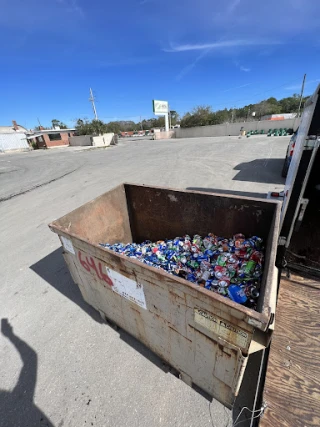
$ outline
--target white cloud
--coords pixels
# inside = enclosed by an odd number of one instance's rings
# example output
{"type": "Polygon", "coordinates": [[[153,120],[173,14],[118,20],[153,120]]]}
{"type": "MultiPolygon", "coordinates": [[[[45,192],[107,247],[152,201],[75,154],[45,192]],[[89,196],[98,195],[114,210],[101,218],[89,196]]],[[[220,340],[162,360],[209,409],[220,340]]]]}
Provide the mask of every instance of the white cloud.
{"type": "Polygon", "coordinates": [[[62,5],[64,5],[63,6],[67,12],[71,12],[75,14],[77,14],[82,17],[84,16],[84,12],[82,8],[79,5],[77,1],[78,0],[56,0],[56,2],[62,5]]]}
{"type": "Polygon", "coordinates": [[[283,88],[286,90],[296,90],[301,89],[301,84],[299,85],[294,85],[283,88]]]}
{"type": "Polygon", "coordinates": [[[157,0],[142,0],[138,3],[141,5],[145,5],[146,4],[155,2],[157,0]]]}
{"type": "Polygon", "coordinates": [[[223,91],[223,93],[226,92],[233,90],[235,90],[246,87],[252,84],[253,83],[246,83],[248,84],[241,85],[236,87],[230,88],[226,90],[223,91]]]}
{"type": "MultiPolygon", "coordinates": [[[[318,16],[320,11],[320,2],[315,0],[304,1],[302,0],[270,0],[266,1],[246,0],[215,0],[214,5],[213,18],[214,30],[226,31],[231,30],[233,34],[251,34],[255,36],[267,36],[271,34],[275,37],[280,36],[289,36],[292,41],[294,35],[298,35],[320,27],[320,22],[312,17],[318,16]],[[285,16],[285,19],[274,19],[275,11],[279,17],[285,16]],[[291,22],[295,22],[294,28],[291,22]]],[[[207,15],[207,10],[203,9],[207,15]]]]}
{"type": "MultiPolygon", "coordinates": [[[[292,91],[295,90],[301,90],[302,84],[302,83],[298,84],[297,84],[285,87],[285,88],[283,89],[292,91]]],[[[315,83],[319,83],[320,81],[320,79],[316,79],[314,80],[306,81],[305,86],[307,86],[315,83]]]]}
{"type": "MultiPolygon", "coordinates": [[[[175,45],[171,43],[169,48],[163,49],[163,51],[170,53],[174,53],[194,51],[202,51],[200,55],[192,62],[182,69],[180,73],[176,76],[176,80],[180,80],[194,68],[198,62],[206,56],[213,50],[218,50],[223,48],[236,47],[243,47],[258,46],[266,44],[268,45],[273,44],[279,44],[280,42],[272,40],[248,40],[243,39],[239,40],[227,40],[211,43],[197,44],[175,45]]],[[[238,61],[235,61],[236,66],[242,71],[246,72],[250,72],[252,70],[250,68],[242,66],[238,61]]]]}
{"type": "Polygon", "coordinates": [[[181,52],[201,50],[212,49],[218,49],[232,47],[258,46],[265,45],[270,45],[281,44],[281,42],[273,40],[253,40],[240,39],[238,40],[227,40],[209,43],[197,44],[192,44],[178,45],[170,44],[170,48],[166,48],[162,51],[169,52],[181,52]]]}
{"type": "Polygon", "coordinates": [[[208,49],[203,52],[191,63],[181,70],[181,72],[176,76],[176,80],[179,81],[195,67],[198,62],[202,59],[209,53],[211,49],[208,49]]]}
{"type": "Polygon", "coordinates": [[[228,11],[229,13],[233,13],[233,12],[237,7],[240,4],[241,0],[233,0],[230,5],[229,4],[228,11]]]}

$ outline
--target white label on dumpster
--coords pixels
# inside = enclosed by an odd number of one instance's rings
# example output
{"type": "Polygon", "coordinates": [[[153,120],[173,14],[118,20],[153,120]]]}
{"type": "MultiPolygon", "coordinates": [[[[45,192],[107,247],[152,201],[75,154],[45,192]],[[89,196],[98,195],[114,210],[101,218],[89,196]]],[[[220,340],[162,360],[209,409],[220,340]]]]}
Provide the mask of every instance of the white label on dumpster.
{"type": "Polygon", "coordinates": [[[142,284],[137,282],[134,280],[130,279],[123,275],[106,267],[107,273],[113,283],[112,290],[132,302],[145,309],[147,309],[145,297],[142,284]]]}
{"type": "Polygon", "coordinates": [[[248,343],[249,337],[248,333],[241,329],[231,324],[225,320],[203,310],[195,308],[194,311],[194,316],[195,322],[199,324],[205,328],[213,332],[227,341],[238,346],[242,348],[246,348],[248,343]]]}
{"type": "Polygon", "coordinates": [[[61,238],[64,249],[65,249],[69,252],[75,255],[75,251],[72,243],[69,239],[63,236],[60,236],[61,238]]]}

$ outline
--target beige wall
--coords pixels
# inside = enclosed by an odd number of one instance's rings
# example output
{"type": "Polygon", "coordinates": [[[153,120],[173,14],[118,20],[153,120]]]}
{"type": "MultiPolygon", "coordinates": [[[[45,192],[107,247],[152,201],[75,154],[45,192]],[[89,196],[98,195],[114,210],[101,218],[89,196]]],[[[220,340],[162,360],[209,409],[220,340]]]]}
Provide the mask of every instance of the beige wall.
{"type": "Polygon", "coordinates": [[[100,136],[98,136],[92,137],[92,145],[95,146],[109,146],[111,143],[114,136],[114,133],[107,133],[100,136]]]}
{"type": "Polygon", "coordinates": [[[270,128],[274,129],[285,128],[292,128],[295,130],[299,126],[300,118],[290,119],[279,121],[270,121],[270,120],[239,123],[226,124],[209,126],[202,126],[190,128],[182,128],[176,129],[176,138],[208,137],[225,136],[238,136],[240,133],[240,129],[242,126],[245,130],[247,132],[251,130],[264,130],[266,133],[270,128]]]}
{"type": "Polygon", "coordinates": [[[165,132],[155,132],[154,135],[154,139],[157,140],[164,139],[168,139],[175,138],[175,131],[167,131],[169,132],[163,131],[165,132]]]}

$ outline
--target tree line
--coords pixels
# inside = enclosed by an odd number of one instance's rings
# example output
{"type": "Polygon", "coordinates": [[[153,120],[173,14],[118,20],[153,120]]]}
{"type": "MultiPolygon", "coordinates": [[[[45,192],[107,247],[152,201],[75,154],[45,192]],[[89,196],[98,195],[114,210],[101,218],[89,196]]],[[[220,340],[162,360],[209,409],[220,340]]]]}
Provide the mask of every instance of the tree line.
{"type": "MultiPolygon", "coordinates": [[[[61,129],[66,129],[68,128],[66,124],[61,121],[56,119],[52,119],[51,121],[52,125],[51,129],[56,129],[54,128],[59,127],[61,129]]],[[[38,131],[42,129],[50,129],[50,128],[42,126],[35,126],[34,129],[38,131]]]]}
{"type": "MultiPolygon", "coordinates": [[[[141,130],[149,130],[153,128],[165,128],[165,120],[163,116],[160,116],[156,118],[145,119],[140,122],[135,123],[134,121],[114,121],[106,123],[101,120],[94,120],[90,121],[86,119],[78,119],[75,126],[77,135],[97,135],[105,133],[113,133],[118,134],[121,132],[131,132],[129,131],[137,132],[141,130]]],[[[180,119],[179,115],[176,111],[172,110],[170,112],[170,121],[172,126],[174,126],[178,123],[180,119]]]]}
{"type": "MultiPolygon", "coordinates": [[[[260,120],[265,115],[285,113],[297,113],[299,108],[300,101],[300,97],[297,93],[292,96],[277,100],[274,96],[255,104],[249,104],[240,108],[235,108],[213,111],[211,106],[199,106],[184,115],[181,120],[180,125],[185,128],[197,126],[214,125],[226,123],[251,121],[260,120]]],[[[302,100],[302,108],[304,103],[308,97],[304,97],[302,100]]]]}
{"type": "MultiPolygon", "coordinates": [[[[293,94],[292,96],[277,100],[274,96],[255,104],[249,104],[239,108],[224,109],[215,111],[208,105],[196,107],[181,118],[177,111],[173,110],[170,111],[170,120],[172,127],[178,124],[185,128],[197,126],[214,125],[226,123],[251,121],[260,120],[265,115],[287,113],[297,113],[299,108],[300,98],[299,94],[293,94]]],[[[105,133],[113,133],[118,134],[121,132],[125,132],[145,130],[149,130],[153,128],[165,128],[165,120],[163,116],[153,118],[145,119],[140,122],[128,121],[112,121],[108,123],[101,120],[78,119],[75,126],[77,135],[97,135],[105,133]]],[[[68,128],[64,123],[56,119],[52,119],[52,128],[59,126],[61,130],[68,128]]],[[[302,108],[305,102],[308,97],[302,98],[302,108]]],[[[39,126],[34,129],[39,130],[39,126]]]]}

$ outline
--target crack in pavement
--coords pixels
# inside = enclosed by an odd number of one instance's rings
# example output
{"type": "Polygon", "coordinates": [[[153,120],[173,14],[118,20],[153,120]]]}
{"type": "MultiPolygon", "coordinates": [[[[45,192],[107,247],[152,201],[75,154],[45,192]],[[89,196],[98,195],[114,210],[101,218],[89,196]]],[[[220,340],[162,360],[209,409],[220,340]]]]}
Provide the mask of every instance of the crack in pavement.
{"type": "Polygon", "coordinates": [[[47,185],[58,180],[63,178],[80,169],[80,167],[77,168],[64,174],[60,176],[50,180],[44,183],[36,185],[28,189],[21,191],[20,192],[11,194],[11,195],[0,198],[0,203],[6,201],[7,201],[18,196],[25,194],[32,191],[36,189],[47,185]]]}

